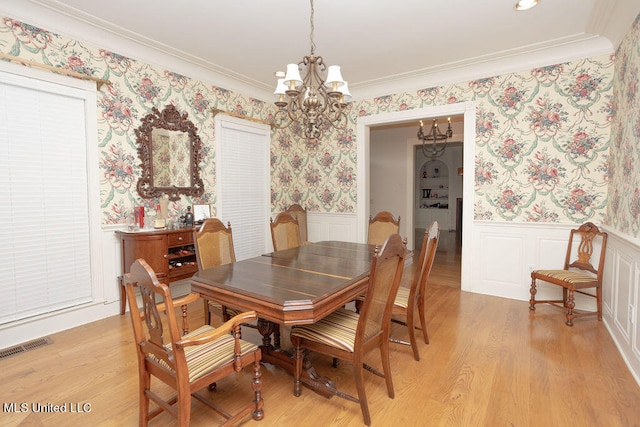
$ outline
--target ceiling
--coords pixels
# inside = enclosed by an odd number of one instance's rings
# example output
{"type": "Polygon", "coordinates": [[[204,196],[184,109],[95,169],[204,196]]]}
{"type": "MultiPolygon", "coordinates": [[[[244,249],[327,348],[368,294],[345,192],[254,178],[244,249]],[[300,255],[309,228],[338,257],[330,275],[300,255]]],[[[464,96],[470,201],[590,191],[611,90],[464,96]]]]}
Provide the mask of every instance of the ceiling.
{"type": "MultiPolygon", "coordinates": [[[[316,0],[315,5],[315,53],[323,57],[327,65],[341,65],[343,74],[355,98],[386,94],[393,88],[434,86],[452,78],[457,73],[476,74],[480,77],[504,72],[518,64],[520,70],[534,62],[536,66],[613,52],[640,11],[640,2],[636,0],[541,0],[538,6],[528,11],[514,10],[515,0],[316,0]]],[[[143,52],[122,52],[107,44],[110,39],[99,34],[109,34],[138,42],[153,50],[174,56],[238,83],[246,88],[244,94],[270,96],[275,86],[274,71],[285,70],[287,63],[298,62],[310,52],[310,3],[302,0],[112,0],[108,2],[80,0],[5,0],[0,8],[19,20],[24,13],[26,22],[140,59],[145,60],[143,52]],[[55,14],[93,29],[91,35],[75,34],[79,29],[51,16],[55,14]],[[39,23],[33,12],[35,7],[48,10],[39,23]]]]}

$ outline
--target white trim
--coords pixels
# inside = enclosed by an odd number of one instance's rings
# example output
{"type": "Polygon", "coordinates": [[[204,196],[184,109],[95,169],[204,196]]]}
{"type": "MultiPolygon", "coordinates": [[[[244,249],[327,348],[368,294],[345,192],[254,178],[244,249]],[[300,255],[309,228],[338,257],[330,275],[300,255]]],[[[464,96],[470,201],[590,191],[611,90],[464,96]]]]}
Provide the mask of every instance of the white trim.
{"type": "Polygon", "coordinates": [[[355,100],[368,99],[384,95],[415,91],[417,89],[442,86],[470,81],[483,78],[531,70],[531,69],[614,53],[614,49],[611,42],[604,37],[591,37],[576,41],[572,40],[562,45],[552,46],[531,47],[525,51],[507,52],[500,52],[491,57],[468,58],[458,63],[444,64],[432,68],[394,76],[389,76],[373,81],[349,84],[355,100]]]}

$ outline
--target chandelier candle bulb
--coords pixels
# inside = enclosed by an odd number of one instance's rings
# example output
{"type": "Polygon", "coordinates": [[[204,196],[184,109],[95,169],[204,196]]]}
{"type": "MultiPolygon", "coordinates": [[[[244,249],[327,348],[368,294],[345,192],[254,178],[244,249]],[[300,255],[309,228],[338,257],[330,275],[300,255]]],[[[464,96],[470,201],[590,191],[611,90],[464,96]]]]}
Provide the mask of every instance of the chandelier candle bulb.
{"type": "Polygon", "coordinates": [[[284,79],[284,84],[289,86],[289,90],[292,91],[298,92],[297,89],[298,86],[302,85],[303,81],[300,75],[298,64],[287,64],[287,71],[286,75],[284,79]]]}
{"type": "Polygon", "coordinates": [[[333,92],[339,93],[339,89],[344,85],[343,79],[341,75],[340,66],[334,65],[328,68],[327,78],[325,82],[325,86],[331,88],[330,94],[333,92]]]}
{"type": "Polygon", "coordinates": [[[344,107],[349,103],[351,102],[352,98],[352,96],[348,88],[348,82],[345,81],[343,86],[340,89],[341,94],[340,101],[344,107]]]}

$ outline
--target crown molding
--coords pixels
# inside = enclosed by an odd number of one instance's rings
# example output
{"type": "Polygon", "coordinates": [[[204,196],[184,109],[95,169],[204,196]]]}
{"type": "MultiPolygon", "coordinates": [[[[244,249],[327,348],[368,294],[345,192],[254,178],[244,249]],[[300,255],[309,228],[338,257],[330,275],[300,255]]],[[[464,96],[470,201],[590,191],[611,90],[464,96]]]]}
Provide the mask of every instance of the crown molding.
{"type": "Polygon", "coordinates": [[[83,13],[75,9],[51,0],[4,0],[0,5],[0,14],[70,38],[89,43],[93,46],[111,51],[118,54],[182,74],[251,97],[264,100],[271,100],[273,89],[233,71],[202,60],[179,50],[170,47],[83,13]]]}
{"type": "MultiPolygon", "coordinates": [[[[596,56],[612,54],[637,15],[640,5],[624,0],[611,0],[604,2],[599,2],[589,25],[590,33],[577,34],[572,37],[479,57],[469,58],[463,61],[349,85],[355,100],[364,100],[376,97],[473,80],[596,56]],[[625,16],[625,23],[611,22],[616,7],[624,7],[629,11],[625,16]],[[616,34],[608,38],[594,34],[616,34]]],[[[121,28],[52,0],[4,0],[0,6],[0,12],[8,16],[59,34],[75,39],[166,69],[251,97],[268,102],[273,99],[272,88],[233,71],[208,62],[121,28]]],[[[473,36],[469,35],[469,43],[473,43],[473,36]]]]}
{"type": "Polygon", "coordinates": [[[597,1],[593,10],[587,28],[588,32],[594,34],[601,34],[607,37],[611,42],[615,51],[618,47],[636,18],[640,13],[640,3],[636,0],[631,1],[627,0],[608,0],[606,1],[597,1]]]}
{"type": "Polygon", "coordinates": [[[379,80],[356,84],[350,88],[355,100],[359,100],[433,87],[441,86],[511,73],[525,71],[535,68],[567,62],[597,56],[613,54],[615,49],[607,38],[596,36],[583,35],[575,39],[548,46],[532,46],[528,48],[505,52],[487,57],[471,58],[462,62],[444,65],[419,72],[405,74],[379,80]]]}

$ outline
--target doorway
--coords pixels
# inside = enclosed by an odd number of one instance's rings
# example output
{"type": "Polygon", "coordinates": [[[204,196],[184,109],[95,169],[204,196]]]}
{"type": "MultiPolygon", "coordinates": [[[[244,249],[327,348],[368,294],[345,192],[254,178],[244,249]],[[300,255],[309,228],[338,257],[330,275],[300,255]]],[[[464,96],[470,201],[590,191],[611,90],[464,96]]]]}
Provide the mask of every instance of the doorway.
{"type": "MultiPolygon", "coordinates": [[[[464,115],[464,140],[468,141],[464,151],[463,168],[470,171],[474,169],[475,113],[475,102],[454,104],[361,117],[357,121],[358,161],[357,190],[357,231],[358,241],[365,242],[368,219],[370,214],[370,128],[379,125],[414,122],[425,118],[452,115],[464,115]]],[[[472,286],[471,280],[473,276],[470,249],[471,251],[470,239],[473,233],[473,174],[468,173],[463,176],[465,205],[462,212],[462,222],[463,226],[461,260],[461,290],[470,290],[472,286]]],[[[406,170],[406,188],[410,195],[406,197],[406,224],[414,224],[413,199],[412,195],[415,187],[413,165],[406,170]]],[[[414,247],[415,237],[411,232],[407,237],[409,247],[414,247]]],[[[408,146],[406,151],[413,150],[413,146],[408,146]]]]}

